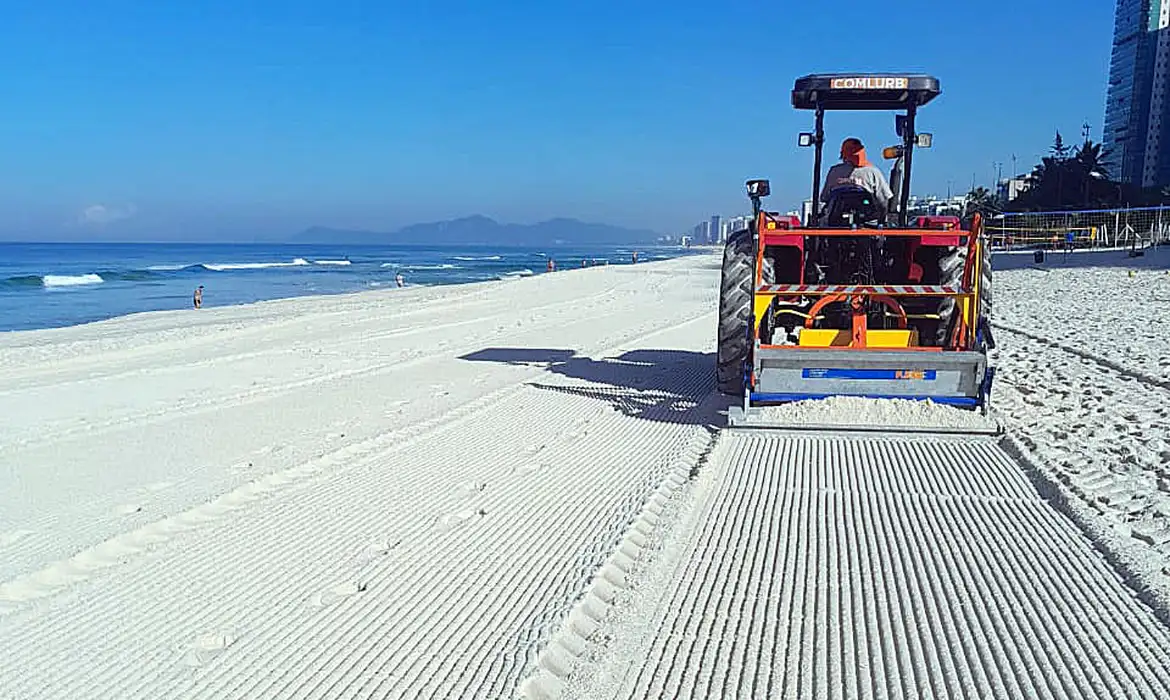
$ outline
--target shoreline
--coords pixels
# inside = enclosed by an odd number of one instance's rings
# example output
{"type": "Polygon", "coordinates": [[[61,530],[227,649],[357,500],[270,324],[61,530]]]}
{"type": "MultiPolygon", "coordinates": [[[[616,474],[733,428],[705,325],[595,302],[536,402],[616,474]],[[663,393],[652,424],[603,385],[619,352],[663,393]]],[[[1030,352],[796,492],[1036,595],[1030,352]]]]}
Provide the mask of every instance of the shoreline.
{"type": "Polygon", "coordinates": [[[115,315],[105,318],[66,325],[12,330],[0,330],[0,351],[7,346],[6,341],[16,337],[31,334],[58,334],[84,328],[125,321],[129,319],[158,318],[167,315],[197,312],[208,315],[225,310],[241,309],[273,304],[302,303],[306,300],[355,298],[364,295],[378,295],[419,293],[423,290],[443,289],[453,287],[472,287],[515,282],[526,279],[534,279],[554,274],[592,270],[599,268],[615,268],[638,267],[660,264],[687,257],[711,254],[714,249],[699,254],[685,253],[665,258],[628,263],[619,263],[581,267],[560,267],[553,273],[543,271],[528,275],[518,275],[505,279],[465,280],[427,284],[408,284],[404,287],[386,286],[370,287],[348,291],[311,293],[219,305],[208,304],[205,296],[203,309],[194,309],[189,305],[184,308],[147,310],[115,315]]]}

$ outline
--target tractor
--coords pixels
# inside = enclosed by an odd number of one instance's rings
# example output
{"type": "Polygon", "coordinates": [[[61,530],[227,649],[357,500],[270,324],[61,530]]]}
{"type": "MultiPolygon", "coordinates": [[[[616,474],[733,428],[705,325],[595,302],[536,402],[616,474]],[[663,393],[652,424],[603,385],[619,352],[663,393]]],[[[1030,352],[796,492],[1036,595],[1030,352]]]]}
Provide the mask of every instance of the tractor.
{"type": "Polygon", "coordinates": [[[799,134],[799,146],[813,148],[812,209],[802,218],[766,210],[762,201],[771,193],[768,179],[748,179],[746,186],[753,212],[747,228],[729,235],[723,251],[718,329],[717,381],[720,392],[743,399],[728,412],[730,426],[754,426],[763,406],[841,396],[927,400],[987,412],[994,371],[987,358],[994,345],[990,322],[992,307],[992,265],[978,213],[966,225],[956,216],[910,216],[910,183],[915,150],[932,148],[933,135],[916,131],[918,111],[941,94],[938,78],[916,74],[816,74],[797,78],[792,94],[793,108],[814,112],[814,131],[799,134]],[[894,111],[897,143],[882,150],[883,159],[891,161],[887,201],[852,182],[833,183],[821,196],[825,114],[829,111],[894,111]]]}

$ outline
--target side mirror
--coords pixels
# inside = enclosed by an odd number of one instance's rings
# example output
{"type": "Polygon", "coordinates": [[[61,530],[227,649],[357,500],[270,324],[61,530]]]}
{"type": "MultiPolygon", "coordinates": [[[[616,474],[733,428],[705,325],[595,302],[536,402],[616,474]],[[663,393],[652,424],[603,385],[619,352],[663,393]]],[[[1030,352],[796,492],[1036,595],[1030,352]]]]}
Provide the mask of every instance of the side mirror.
{"type": "Polygon", "coordinates": [[[921,148],[928,149],[932,147],[932,141],[933,137],[931,133],[919,133],[915,135],[915,143],[916,147],[921,148]]]}
{"type": "Polygon", "coordinates": [[[811,133],[799,133],[799,146],[803,148],[812,146],[814,141],[814,135],[811,133]]]}
{"type": "Polygon", "coordinates": [[[754,198],[761,198],[770,195],[770,184],[769,180],[763,179],[758,180],[749,180],[746,184],[749,197],[754,198]]]}
{"type": "Polygon", "coordinates": [[[895,114],[895,127],[896,135],[903,138],[905,137],[906,132],[909,120],[908,116],[904,114],[895,114]]]}

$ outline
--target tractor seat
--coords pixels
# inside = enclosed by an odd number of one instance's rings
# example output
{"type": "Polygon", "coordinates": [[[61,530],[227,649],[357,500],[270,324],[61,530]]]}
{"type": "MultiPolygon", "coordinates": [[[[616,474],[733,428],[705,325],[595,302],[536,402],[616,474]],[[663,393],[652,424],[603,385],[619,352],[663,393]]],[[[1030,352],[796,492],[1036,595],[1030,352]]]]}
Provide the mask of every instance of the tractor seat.
{"type": "Polygon", "coordinates": [[[885,213],[872,193],[858,186],[847,185],[833,188],[830,192],[824,216],[824,224],[829,227],[848,227],[852,225],[875,227],[884,221],[885,213]]]}

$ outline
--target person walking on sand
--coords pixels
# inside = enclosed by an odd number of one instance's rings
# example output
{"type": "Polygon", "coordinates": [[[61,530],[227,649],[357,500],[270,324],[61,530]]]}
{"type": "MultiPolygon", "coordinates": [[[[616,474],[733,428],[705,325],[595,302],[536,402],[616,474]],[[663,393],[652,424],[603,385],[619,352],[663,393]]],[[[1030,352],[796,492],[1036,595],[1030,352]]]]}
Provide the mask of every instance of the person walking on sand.
{"type": "Polygon", "coordinates": [[[202,295],[203,285],[199,285],[194,292],[193,301],[195,309],[200,309],[202,304],[202,295]]]}

